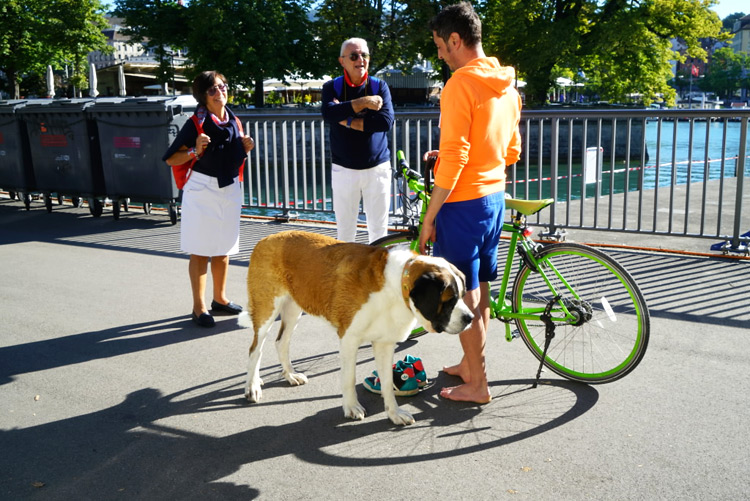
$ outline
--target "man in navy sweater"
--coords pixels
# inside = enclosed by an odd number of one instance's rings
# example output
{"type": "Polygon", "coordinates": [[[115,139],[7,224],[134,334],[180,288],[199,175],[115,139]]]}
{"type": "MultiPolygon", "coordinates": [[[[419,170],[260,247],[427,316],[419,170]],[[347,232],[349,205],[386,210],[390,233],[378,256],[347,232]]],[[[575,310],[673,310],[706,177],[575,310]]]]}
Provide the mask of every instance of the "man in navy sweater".
{"type": "Polygon", "coordinates": [[[387,135],[394,122],[394,114],[389,88],[384,81],[368,76],[368,70],[370,57],[366,40],[351,37],[342,44],[339,61],[344,70],[343,76],[325,83],[322,90],[322,115],[330,127],[330,148],[332,160],[332,177],[333,203],[337,224],[338,240],[351,242],[355,240],[360,200],[362,200],[367,221],[368,236],[370,243],[387,234],[391,173],[390,154],[387,135]]]}

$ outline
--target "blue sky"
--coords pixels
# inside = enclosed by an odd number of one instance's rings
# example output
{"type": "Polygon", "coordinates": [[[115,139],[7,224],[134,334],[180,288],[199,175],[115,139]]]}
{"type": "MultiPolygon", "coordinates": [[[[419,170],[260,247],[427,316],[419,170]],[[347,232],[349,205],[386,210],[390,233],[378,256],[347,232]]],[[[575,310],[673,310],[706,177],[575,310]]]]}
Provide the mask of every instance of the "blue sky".
{"type": "Polygon", "coordinates": [[[750,14],[750,2],[747,0],[720,0],[717,5],[713,6],[712,8],[719,16],[722,20],[729,15],[738,12],[742,12],[746,14],[750,14]]]}

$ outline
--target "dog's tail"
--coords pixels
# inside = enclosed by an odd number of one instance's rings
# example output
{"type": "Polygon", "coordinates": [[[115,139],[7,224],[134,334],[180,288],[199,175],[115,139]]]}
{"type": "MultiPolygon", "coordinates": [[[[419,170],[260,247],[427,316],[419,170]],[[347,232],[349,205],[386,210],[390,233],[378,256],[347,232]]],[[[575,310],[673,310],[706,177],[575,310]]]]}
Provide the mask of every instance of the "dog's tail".
{"type": "Polygon", "coordinates": [[[238,325],[243,328],[252,328],[253,326],[252,319],[249,312],[247,311],[242,311],[238,317],[238,325]]]}

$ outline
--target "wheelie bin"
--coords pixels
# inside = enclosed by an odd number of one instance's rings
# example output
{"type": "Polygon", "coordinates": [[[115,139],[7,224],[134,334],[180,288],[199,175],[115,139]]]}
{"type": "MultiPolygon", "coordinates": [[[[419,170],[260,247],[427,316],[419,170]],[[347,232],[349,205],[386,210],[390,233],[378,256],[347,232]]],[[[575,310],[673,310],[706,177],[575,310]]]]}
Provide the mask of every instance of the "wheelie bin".
{"type": "Polygon", "coordinates": [[[27,210],[30,210],[31,192],[35,190],[35,180],[30,158],[30,150],[28,138],[25,128],[15,112],[28,104],[30,100],[9,100],[0,102],[0,187],[8,191],[12,200],[16,197],[24,203],[27,210]]]}
{"type": "Polygon", "coordinates": [[[47,210],[52,211],[52,194],[55,193],[61,204],[63,195],[71,196],[74,206],[79,206],[81,198],[87,198],[91,214],[96,218],[102,214],[105,189],[96,126],[83,111],[95,102],[91,99],[65,99],[44,103],[32,103],[17,110],[17,115],[25,124],[30,146],[32,164],[37,190],[42,192],[47,210]]]}
{"type": "Polygon", "coordinates": [[[175,96],[162,96],[131,98],[118,102],[98,102],[86,110],[87,115],[94,120],[98,128],[107,197],[113,200],[113,216],[119,218],[121,205],[126,211],[128,201],[143,202],[144,212],[149,213],[152,204],[167,205],[171,224],[177,224],[179,191],[175,185],[171,168],[160,159],[182,127],[196,109],[197,103],[191,95],[175,96]]]}

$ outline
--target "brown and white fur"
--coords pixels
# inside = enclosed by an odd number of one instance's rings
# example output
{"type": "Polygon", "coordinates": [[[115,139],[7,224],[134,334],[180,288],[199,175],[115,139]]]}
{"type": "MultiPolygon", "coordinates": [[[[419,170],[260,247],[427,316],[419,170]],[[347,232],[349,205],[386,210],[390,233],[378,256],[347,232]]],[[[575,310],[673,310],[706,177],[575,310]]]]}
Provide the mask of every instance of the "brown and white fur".
{"type": "Polygon", "coordinates": [[[259,368],[262,349],[267,333],[279,314],[281,318],[281,327],[275,342],[284,378],[293,386],[307,383],[306,375],[294,371],[289,356],[290,337],[302,312],[326,319],[338,333],[340,345],[343,408],[345,417],[362,420],[366,413],[356,396],[356,357],[359,346],[368,340],[372,345],[387,415],[397,425],[414,424],[413,416],[397,406],[392,383],[392,366],[396,342],[405,341],[417,322],[431,332],[461,333],[474,317],[463,301],[465,282],[464,275],[444,259],[418,255],[407,249],[389,249],[354,243],[344,243],[324,235],[298,231],[289,231],[268,236],[259,242],[251,255],[247,278],[249,312],[240,317],[240,325],[255,328],[250,351],[245,397],[251,402],[258,402],[262,395],[259,368]]]}

